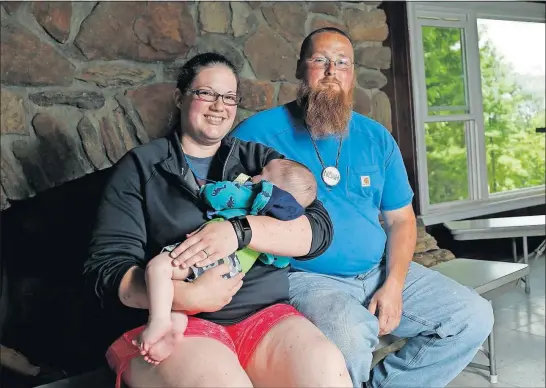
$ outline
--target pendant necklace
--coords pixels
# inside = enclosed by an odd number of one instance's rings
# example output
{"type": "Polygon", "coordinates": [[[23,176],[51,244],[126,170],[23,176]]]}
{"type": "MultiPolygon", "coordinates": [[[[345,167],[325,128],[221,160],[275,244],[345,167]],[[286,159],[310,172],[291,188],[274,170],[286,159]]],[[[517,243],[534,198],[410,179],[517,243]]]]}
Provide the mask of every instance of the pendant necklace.
{"type": "Polygon", "coordinates": [[[315,151],[323,169],[321,175],[322,180],[327,186],[332,187],[336,186],[340,181],[341,177],[340,173],[338,169],[339,160],[342,146],[342,136],[340,136],[338,150],[336,159],[335,166],[326,166],[320,154],[317,146],[309,129],[304,125],[306,129],[310,136],[315,151]]]}

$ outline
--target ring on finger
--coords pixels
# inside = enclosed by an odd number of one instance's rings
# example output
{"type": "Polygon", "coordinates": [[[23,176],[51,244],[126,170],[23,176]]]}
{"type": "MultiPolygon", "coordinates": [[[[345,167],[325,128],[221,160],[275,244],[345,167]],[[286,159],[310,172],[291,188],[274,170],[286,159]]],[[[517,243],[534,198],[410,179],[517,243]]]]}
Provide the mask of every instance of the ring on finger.
{"type": "Polygon", "coordinates": [[[210,255],[205,249],[203,249],[201,250],[205,253],[207,259],[210,255]]]}

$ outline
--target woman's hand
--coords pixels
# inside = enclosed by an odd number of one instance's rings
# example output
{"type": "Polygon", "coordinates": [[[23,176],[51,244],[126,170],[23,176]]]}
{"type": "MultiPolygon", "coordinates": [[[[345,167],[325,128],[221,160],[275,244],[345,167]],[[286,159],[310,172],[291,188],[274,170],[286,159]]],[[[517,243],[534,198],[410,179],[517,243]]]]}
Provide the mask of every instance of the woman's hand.
{"type": "Polygon", "coordinates": [[[202,267],[215,262],[222,258],[226,257],[235,252],[238,247],[238,240],[234,229],[231,223],[227,221],[210,222],[186,236],[189,237],[169,254],[173,260],[173,264],[182,268],[187,268],[195,264],[202,267]]]}
{"type": "MultiPolygon", "coordinates": [[[[232,298],[243,285],[243,281],[244,273],[240,273],[228,279],[221,277],[231,271],[229,263],[224,263],[205,272],[192,283],[188,285],[189,293],[185,299],[191,299],[191,304],[189,309],[185,309],[188,314],[192,315],[201,312],[213,312],[218,311],[231,302],[232,298]]],[[[172,307],[176,310],[176,305],[172,307]]]]}

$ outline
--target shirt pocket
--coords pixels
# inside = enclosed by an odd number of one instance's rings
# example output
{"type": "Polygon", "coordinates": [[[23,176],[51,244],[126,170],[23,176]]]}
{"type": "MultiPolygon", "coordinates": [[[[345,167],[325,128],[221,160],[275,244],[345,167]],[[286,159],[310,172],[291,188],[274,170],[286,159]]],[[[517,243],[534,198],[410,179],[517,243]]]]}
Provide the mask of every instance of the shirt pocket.
{"type": "Polygon", "coordinates": [[[358,204],[365,203],[369,204],[372,203],[375,208],[379,209],[380,207],[381,200],[384,183],[384,178],[378,165],[369,165],[367,166],[354,166],[348,167],[347,176],[348,176],[347,187],[347,193],[349,198],[358,204]]]}

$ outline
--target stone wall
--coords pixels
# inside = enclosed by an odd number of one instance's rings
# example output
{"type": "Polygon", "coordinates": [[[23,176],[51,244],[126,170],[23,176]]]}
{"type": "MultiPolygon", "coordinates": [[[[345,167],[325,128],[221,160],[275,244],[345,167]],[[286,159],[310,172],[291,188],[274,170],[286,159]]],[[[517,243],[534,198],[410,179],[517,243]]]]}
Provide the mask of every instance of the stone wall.
{"type": "Polygon", "coordinates": [[[243,100],[238,113],[238,121],[254,113],[292,100],[296,92],[295,66],[301,41],[310,31],[323,26],[337,26],[348,32],[355,40],[357,81],[355,109],[391,127],[390,99],[380,90],[388,81],[381,71],[390,67],[391,51],[382,45],[388,34],[385,13],[377,8],[380,2],[10,2],[1,2],[1,170],[0,209],[6,209],[12,201],[29,198],[44,190],[112,165],[129,149],[166,133],[175,113],[171,98],[178,67],[189,57],[201,52],[216,51],[228,56],[241,72],[243,100]]]}

